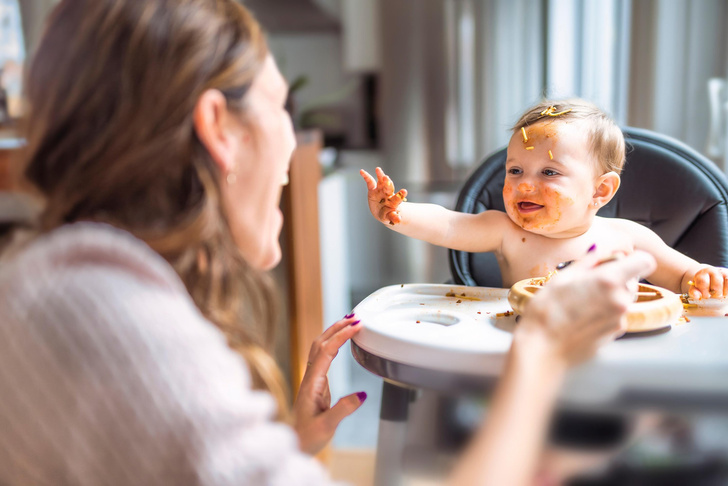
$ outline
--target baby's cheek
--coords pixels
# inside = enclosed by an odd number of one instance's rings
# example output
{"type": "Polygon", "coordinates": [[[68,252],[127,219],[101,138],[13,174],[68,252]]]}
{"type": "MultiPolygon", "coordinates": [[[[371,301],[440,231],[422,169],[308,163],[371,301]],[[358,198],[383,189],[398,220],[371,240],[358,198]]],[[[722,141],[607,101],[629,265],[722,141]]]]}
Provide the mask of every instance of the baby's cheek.
{"type": "Polygon", "coordinates": [[[513,199],[513,195],[514,189],[509,183],[505,183],[503,190],[503,197],[506,213],[513,222],[519,226],[523,227],[523,219],[520,215],[517,210],[516,203],[513,199]]]}
{"type": "Polygon", "coordinates": [[[559,191],[552,187],[545,186],[543,190],[544,197],[546,202],[552,205],[559,207],[563,205],[573,205],[574,203],[573,198],[563,196],[559,191]]]}
{"type": "Polygon", "coordinates": [[[511,198],[513,193],[513,188],[510,183],[505,183],[504,186],[503,190],[503,194],[504,200],[507,199],[511,198]]]}

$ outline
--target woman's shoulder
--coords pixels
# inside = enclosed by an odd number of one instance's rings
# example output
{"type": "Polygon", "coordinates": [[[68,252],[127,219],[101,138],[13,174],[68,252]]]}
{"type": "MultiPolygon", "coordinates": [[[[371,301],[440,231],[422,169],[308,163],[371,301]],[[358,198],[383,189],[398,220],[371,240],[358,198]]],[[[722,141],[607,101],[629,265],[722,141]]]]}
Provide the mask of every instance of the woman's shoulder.
{"type": "Polygon", "coordinates": [[[107,353],[105,358],[108,365],[123,367],[157,367],[179,349],[205,359],[228,351],[224,336],[202,315],[174,270],[166,261],[143,242],[128,233],[108,225],[95,223],[78,223],[63,227],[34,239],[12,258],[0,266],[0,333],[14,336],[29,346],[41,345],[50,360],[63,360],[69,344],[73,346],[75,360],[82,362],[90,358],[85,352],[104,353],[111,349],[123,347],[124,353],[107,353]]]}
{"type": "Polygon", "coordinates": [[[22,238],[17,248],[10,250],[11,256],[0,263],[0,279],[16,278],[38,280],[86,272],[91,269],[95,270],[96,278],[103,279],[105,269],[109,273],[123,273],[154,286],[159,286],[184,291],[184,286],[174,270],[163,258],[142,241],[125,231],[103,223],[82,222],[63,226],[46,234],[22,238]]]}

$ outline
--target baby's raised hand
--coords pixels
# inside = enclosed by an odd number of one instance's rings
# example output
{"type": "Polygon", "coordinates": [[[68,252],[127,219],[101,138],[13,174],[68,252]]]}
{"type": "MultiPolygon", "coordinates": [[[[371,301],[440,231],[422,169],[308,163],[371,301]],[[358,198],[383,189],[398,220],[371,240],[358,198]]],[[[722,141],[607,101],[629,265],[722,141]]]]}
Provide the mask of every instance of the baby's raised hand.
{"type": "Polygon", "coordinates": [[[688,290],[689,297],[695,300],[714,298],[718,299],[728,297],[728,269],[719,267],[706,266],[695,273],[690,282],[690,286],[688,290]]]}
{"type": "Polygon", "coordinates": [[[377,179],[364,170],[360,170],[360,174],[366,182],[368,190],[368,202],[370,210],[373,216],[381,222],[393,225],[401,222],[401,220],[398,208],[402,202],[406,200],[407,190],[403,189],[395,193],[395,188],[391,179],[385,174],[381,168],[377,167],[376,170],[377,179]]]}

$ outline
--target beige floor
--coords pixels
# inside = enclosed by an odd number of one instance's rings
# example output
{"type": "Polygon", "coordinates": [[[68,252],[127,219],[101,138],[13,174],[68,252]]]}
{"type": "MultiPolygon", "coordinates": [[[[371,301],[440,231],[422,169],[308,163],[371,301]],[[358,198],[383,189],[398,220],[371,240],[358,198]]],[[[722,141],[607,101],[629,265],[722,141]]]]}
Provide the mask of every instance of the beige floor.
{"type": "Polygon", "coordinates": [[[371,449],[333,449],[330,453],[329,468],[332,479],[349,482],[352,486],[373,486],[374,480],[375,450],[371,449]]]}
{"type": "MultiPolygon", "coordinates": [[[[374,486],[375,451],[368,449],[332,449],[329,455],[329,468],[332,478],[338,481],[344,481],[348,483],[352,486],[374,486]]],[[[435,479],[419,477],[407,477],[404,482],[405,486],[441,486],[444,482],[435,479]]]]}

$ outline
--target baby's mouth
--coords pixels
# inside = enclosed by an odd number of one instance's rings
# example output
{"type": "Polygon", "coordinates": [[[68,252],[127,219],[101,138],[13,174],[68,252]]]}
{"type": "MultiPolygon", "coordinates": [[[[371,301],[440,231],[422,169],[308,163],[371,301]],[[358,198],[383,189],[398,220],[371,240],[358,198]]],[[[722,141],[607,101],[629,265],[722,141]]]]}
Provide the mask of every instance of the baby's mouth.
{"type": "Polygon", "coordinates": [[[518,203],[517,204],[518,208],[521,213],[529,213],[537,211],[543,208],[545,206],[528,201],[523,201],[518,203]]]}

